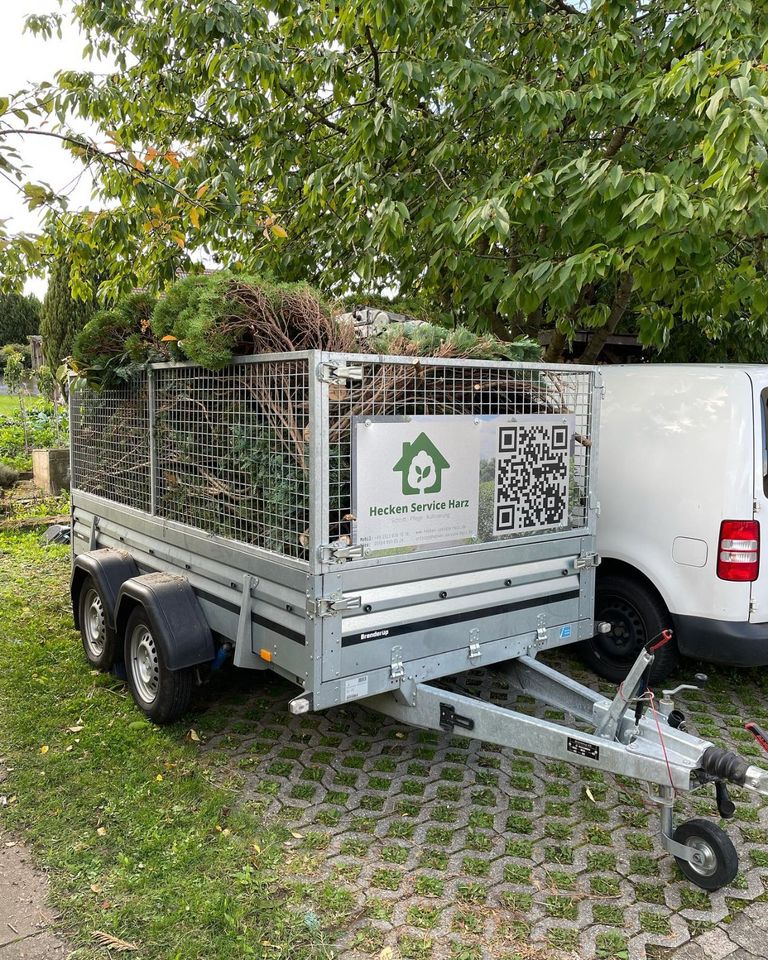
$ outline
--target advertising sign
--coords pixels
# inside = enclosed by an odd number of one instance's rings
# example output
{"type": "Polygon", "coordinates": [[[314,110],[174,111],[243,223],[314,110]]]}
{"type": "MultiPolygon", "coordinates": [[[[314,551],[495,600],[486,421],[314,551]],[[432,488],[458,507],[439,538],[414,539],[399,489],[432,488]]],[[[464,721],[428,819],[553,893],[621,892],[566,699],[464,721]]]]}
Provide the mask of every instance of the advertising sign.
{"type": "Polygon", "coordinates": [[[357,519],[357,542],[366,546],[366,552],[398,552],[403,548],[454,542],[476,537],[478,528],[478,471],[480,434],[479,425],[472,417],[416,416],[405,421],[384,418],[357,420],[355,424],[355,515],[357,519]]]}
{"type": "Polygon", "coordinates": [[[364,545],[366,555],[383,555],[454,544],[482,542],[569,525],[570,476],[574,423],[572,415],[541,415],[425,416],[355,418],[353,436],[355,542],[364,545]]]}

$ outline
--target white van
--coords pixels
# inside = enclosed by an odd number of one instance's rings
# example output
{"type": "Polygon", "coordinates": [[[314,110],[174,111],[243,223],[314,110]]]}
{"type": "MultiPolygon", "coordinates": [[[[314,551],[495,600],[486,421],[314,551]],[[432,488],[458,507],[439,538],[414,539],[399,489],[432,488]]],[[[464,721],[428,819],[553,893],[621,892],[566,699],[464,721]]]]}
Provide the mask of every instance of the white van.
{"type": "Polygon", "coordinates": [[[768,366],[643,364],[602,367],[604,389],[600,433],[598,550],[603,560],[598,570],[595,619],[610,622],[612,629],[585,642],[585,657],[598,673],[617,682],[624,678],[641,645],[672,626],[675,641],[659,650],[653,678],[660,680],[674,668],[678,652],[697,659],[740,666],[768,664],[768,460],[765,418],[768,399],[768,366]]]}

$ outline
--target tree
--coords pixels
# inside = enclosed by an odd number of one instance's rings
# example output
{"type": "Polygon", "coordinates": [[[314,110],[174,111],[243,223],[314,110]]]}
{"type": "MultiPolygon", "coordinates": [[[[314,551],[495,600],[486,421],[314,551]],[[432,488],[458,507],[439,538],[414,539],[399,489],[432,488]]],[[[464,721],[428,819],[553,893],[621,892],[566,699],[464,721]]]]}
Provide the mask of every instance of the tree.
{"type": "MultiPolygon", "coordinates": [[[[305,5],[218,0],[194,6],[180,0],[79,0],[75,9],[91,50],[115,57],[114,73],[61,73],[56,86],[27,94],[24,100],[1,101],[0,149],[6,156],[19,131],[62,137],[98,175],[102,208],[75,217],[45,184],[21,184],[33,206],[50,207],[45,238],[21,238],[5,248],[8,276],[66,246],[76,275],[101,250],[111,272],[102,293],[164,281],[201,250],[243,269],[270,273],[280,280],[305,279],[333,293],[373,294],[388,289],[426,298],[441,310],[507,337],[555,327],[548,358],[557,360],[575,328],[596,328],[585,358],[591,360],[628,311],[635,313],[644,341],[662,346],[673,322],[685,321],[718,334],[746,318],[753,330],[768,331],[768,283],[766,279],[768,74],[763,61],[768,15],[767,0],[596,0],[577,5],[567,0],[355,0],[325,0],[305,5]],[[75,127],[81,119],[97,125],[104,137],[87,139],[75,127]],[[62,122],[55,131],[34,119],[51,114],[62,122]]],[[[50,32],[56,21],[35,17],[32,28],[50,32]]]]}
{"type": "Polygon", "coordinates": [[[37,334],[40,320],[40,302],[35,296],[25,296],[15,293],[0,295],[0,346],[8,344],[26,344],[27,337],[37,334]]]}
{"type": "Polygon", "coordinates": [[[70,355],[75,337],[92,316],[96,308],[96,304],[93,298],[75,300],[72,296],[70,285],[70,267],[66,259],[58,259],[51,269],[46,294],[42,305],[40,321],[40,332],[43,338],[43,349],[47,366],[54,371],[58,368],[64,357],[70,355]]]}
{"type": "Polygon", "coordinates": [[[11,351],[6,358],[4,377],[6,385],[11,392],[17,394],[19,401],[20,414],[24,435],[24,448],[27,453],[30,448],[29,428],[26,408],[25,397],[28,393],[31,381],[31,374],[25,367],[22,355],[11,351]]]}

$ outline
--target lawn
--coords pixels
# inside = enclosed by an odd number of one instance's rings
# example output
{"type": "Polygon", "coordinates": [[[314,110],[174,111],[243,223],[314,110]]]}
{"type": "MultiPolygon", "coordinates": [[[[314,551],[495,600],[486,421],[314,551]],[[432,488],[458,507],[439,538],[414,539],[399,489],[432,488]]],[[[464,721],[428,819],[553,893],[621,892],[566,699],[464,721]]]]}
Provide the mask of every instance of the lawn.
{"type": "Polygon", "coordinates": [[[327,930],[342,919],[322,883],[313,884],[291,861],[289,830],[277,823],[266,822],[238,801],[232,784],[215,782],[198,760],[199,744],[187,725],[158,729],[139,718],[120,681],[87,669],[68,609],[68,547],[42,548],[38,533],[0,533],[0,745],[11,775],[1,787],[9,802],[0,812],[5,825],[30,839],[39,861],[50,869],[53,897],[80,959],[106,956],[92,941],[93,930],[103,931],[139,945],[142,960],[231,960],[250,957],[320,960],[331,956],[327,930]]]}
{"type": "Polygon", "coordinates": [[[18,412],[19,408],[19,400],[17,396],[9,394],[0,394],[0,417],[14,414],[18,412]]]}

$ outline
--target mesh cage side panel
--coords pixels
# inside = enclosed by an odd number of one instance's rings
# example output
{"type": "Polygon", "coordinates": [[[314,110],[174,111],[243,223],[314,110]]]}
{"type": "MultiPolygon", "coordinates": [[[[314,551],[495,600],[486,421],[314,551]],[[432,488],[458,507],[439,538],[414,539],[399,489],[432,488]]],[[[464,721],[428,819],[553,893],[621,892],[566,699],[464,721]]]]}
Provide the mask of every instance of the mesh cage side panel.
{"type": "Polygon", "coordinates": [[[307,360],[283,360],[233,365],[217,372],[193,368],[155,370],[155,445],[157,468],[156,512],[159,516],[192,525],[221,536],[252,544],[288,557],[307,559],[309,543],[309,471],[308,466],[309,408],[309,370],[307,360]]]}
{"type": "Polygon", "coordinates": [[[139,510],[150,510],[150,442],[147,380],[145,376],[117,389],[96,392],[79,383],[72,384],[71,408],[72,484],[75,488],[139,510]]]}
{"type": "MultiPolygon", "coordinates": [[[[351,522],[352,418],[413,415],[498,415],[569,414],[574,416],[576,440],[571,457],[569,487],[569,524],[564,529],[579,529],[588,525],[592,422],[592,376],[589,371],[547,370],[504,366],[479,366],[463,359],[437,365],[425,359],[417,361],[383,362],[373,360],[362,363],[362,380],[329,389],[330,407],[329,475],[330,479],[330,540],[342,537],[352,540],[354,533],[351,522]]],[[[484,542],[500,537],[480,536],[484,542]]],[[[527,536],[521,533],[506,536],[527,536]]]]}

